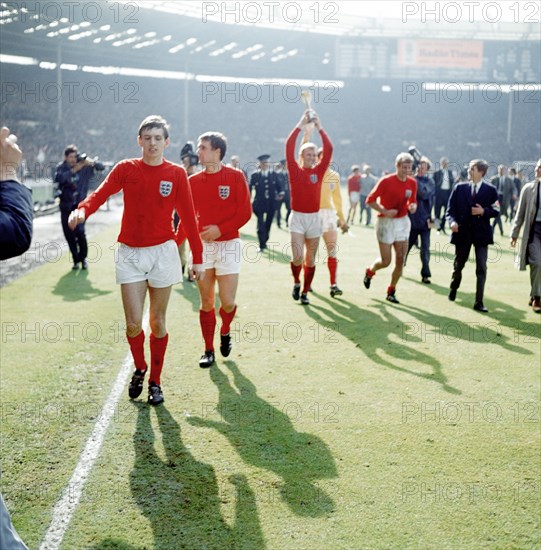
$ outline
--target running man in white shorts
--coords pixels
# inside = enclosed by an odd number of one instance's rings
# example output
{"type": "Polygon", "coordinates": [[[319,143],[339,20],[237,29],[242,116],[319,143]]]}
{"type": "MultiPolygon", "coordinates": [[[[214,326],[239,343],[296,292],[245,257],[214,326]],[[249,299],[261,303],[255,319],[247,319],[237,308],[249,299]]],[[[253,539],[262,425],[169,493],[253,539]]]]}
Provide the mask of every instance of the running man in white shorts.
{"type": "Polygon", "coordinates": [[[400,303],[396,297],[396,286],[401,276],[407,252],[411,224],[408,213],[415,213],[417,206],[416,200],[417,190],[417,184],[415,178],[411,177],[413,161],[413,157],[408,153],[400,153],[395,159],[396,172],[380,179],[366,200],[367,205],[378,212],[376,231],[380,252],[380,257],[365,271],[364,285],[368,289],[376,272],[389,266],[391,262],[393,247],[395,252],[395,267],[392,273],[390,285],[387,289],[386,300],[396,304],[400,303]]]}

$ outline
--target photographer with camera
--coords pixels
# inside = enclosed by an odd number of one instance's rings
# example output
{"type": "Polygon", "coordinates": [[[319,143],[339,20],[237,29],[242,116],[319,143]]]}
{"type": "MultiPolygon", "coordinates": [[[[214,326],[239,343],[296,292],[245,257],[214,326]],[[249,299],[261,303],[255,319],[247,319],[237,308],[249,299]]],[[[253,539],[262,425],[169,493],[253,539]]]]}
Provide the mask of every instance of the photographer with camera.
{"type": "Polygon", "coordinates": [[[83,270],[88,268],[86,259],[88,250],[84,223],[79,225],[72,231],[68,225],[68,219],[71,212],[76,209],[78,203],[86,198],[89,188],[89,184],[96,171],[103,171],[105,167],[101,163],[88,159],[86,154],[79,153],[77,147],[73,144],[67,146],[64,151],[64,161],[56,167],[54,179],[56,186],[55,194],[60,200],[61,221],[64,235],[68,243],[69,248],[72,255],[74,264],[72,269],[76,270],[81,266],[83,270]]]}

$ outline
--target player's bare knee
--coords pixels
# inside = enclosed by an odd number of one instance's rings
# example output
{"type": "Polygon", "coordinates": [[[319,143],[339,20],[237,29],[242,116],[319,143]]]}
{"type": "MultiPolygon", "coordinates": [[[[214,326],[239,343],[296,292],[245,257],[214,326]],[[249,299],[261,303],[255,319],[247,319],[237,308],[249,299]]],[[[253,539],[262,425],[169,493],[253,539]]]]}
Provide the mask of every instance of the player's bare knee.
{"type": "Polygon", "coordinates": [[[149,322],[151,331],[156,337],[161,337],[166,334],[166,329],[165,318],[160,318],[158,319],[154,319],[149,322]]]}
{"type": "Polygon", "coordinates": [[[235,301],[233,300],[223,300],[221,304],[221,308],[227,313],[231,313],[235,308],[235,301]]]}
{"type": "Polygon", "coordinates": [[[213,310],[214,308],[214,300],[202,300],[201,303],[201,310],[205,312],[209,312],[213,310]]]}
{"type": "Polygon", "coordinates": [[[126,327],[126,333],[128,337],[133,338],[134,338],[140,334],[142,330],[142,328],[141,324],[135,323],[128,323],[126,327]]]}

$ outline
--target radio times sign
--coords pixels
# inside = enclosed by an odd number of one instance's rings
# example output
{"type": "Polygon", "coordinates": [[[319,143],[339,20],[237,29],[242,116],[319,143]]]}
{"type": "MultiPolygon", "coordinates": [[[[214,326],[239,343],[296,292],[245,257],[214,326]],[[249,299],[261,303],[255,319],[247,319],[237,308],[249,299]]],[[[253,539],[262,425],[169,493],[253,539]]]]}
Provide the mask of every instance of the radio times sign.
{"type": "Polygon", "coordinates": [[[483,62],[483,41],[433,40],[407,39],[398,39],[398,65],[404,67],[456,68],[477,69],[481,69],[483,62]]]}

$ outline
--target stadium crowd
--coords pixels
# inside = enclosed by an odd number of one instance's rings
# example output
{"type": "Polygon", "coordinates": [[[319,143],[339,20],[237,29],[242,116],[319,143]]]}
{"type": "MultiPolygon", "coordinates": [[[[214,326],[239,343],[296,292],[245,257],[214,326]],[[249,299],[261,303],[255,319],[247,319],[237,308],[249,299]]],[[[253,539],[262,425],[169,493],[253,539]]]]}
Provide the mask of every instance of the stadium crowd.
{"type": "MultiPolygon", "coordinates": [[[[286,87],[241,84],[213,85],[191,81],[186,89],[183,81],[62,72],[66,81],[61,85],[56,83],[56,73],[34,68],[9,66],[5,73],[5,81],[22,82],[15,91],[3,98],[3,119],[25,145],[23,164],[27,177],[50,177],[50,168],[62,159],[64,146],[76,140],[79,150],[110,164],[139,154],[135,138],[130,141],[129,136],[135,135],[138,122],[149,112],[160,112],[171,124],[174,137],[169,154],[170,160],[177,161],[181,146],[212,126],[228,135],[230,154],[238,154],[248,175],[256,169],[256,158],[263,152],[269,153],[274,161],[282,158],[289,120],[301,111],[300,87],[292,83],[286,87]]],[[[327,122],[326,126],[336,145],[333,166],[345,181],[351,165],[369,163],[377,176],[392,169],[395,155],[413,145],[437,163],[444,154],[450,161],[450,167],[456,173],[473,158],[484,157],[489,163],[489,176],[495,174],[499,163],[509,166],[515,161],[537,159],[540,153],[539,130],[531,115],[531,101],[539,103],[539,93],[512,94],[511,142],[507,142],[508,126],[509,94],[502,94],[497,101],[482,92],[463,93],[460,101],[449,102],[450,94],[405,94],[403,82],[390,83],[390,92],[382,92],[382,81],[353,79],[345,82],[344,87],[321,87],[312,94],[314,106],[327,122]]]]}

